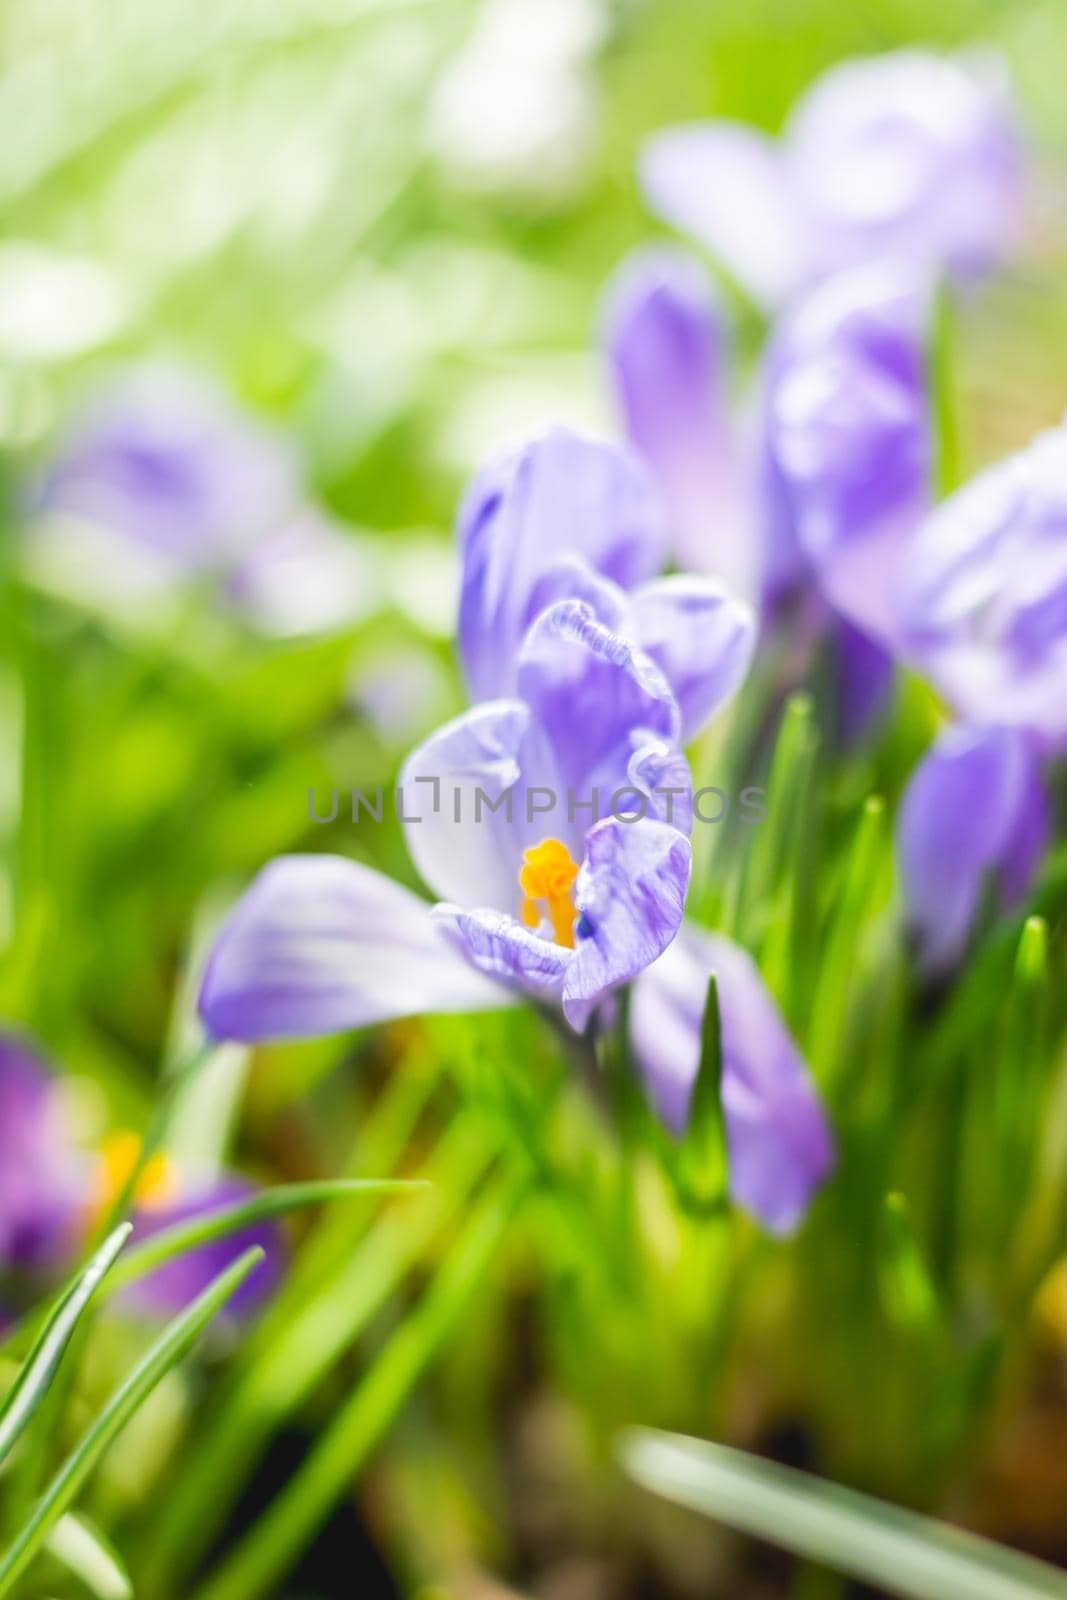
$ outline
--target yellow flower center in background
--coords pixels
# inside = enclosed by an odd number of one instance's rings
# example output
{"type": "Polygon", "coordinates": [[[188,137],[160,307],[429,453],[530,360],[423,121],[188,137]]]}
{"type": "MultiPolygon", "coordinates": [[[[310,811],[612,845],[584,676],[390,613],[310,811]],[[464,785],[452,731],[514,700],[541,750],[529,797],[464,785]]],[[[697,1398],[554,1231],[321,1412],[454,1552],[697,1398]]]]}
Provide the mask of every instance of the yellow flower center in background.
{"type": "MultiPolygon", "coordinates": [[[[135,1167],[141,1148],[140,1136],[130,1131],[120,1131],[108,1136],[102,1144],[91,1210],[97,1219],[103,1216],[123,1189],[135,1167]]],[[[177,1171],[172,1161],[162,1152],[151,1157],[137,1182],[134,1198],[139,1208],[148,1210],[165,1206],[178,1198],[179,1188],[177,1171]]]]}
{"type": "Polygon", "coordinates": [[[579,869],[565,845],[559,839],[549,838],[525,851],[518,879],[524,898],[522,904],[522,920],[527,927],[536,928],[546,913],[551,924],[556,942],[568,948],[575,948],[574,929],[575,911],[573,888],[579,869]]]}

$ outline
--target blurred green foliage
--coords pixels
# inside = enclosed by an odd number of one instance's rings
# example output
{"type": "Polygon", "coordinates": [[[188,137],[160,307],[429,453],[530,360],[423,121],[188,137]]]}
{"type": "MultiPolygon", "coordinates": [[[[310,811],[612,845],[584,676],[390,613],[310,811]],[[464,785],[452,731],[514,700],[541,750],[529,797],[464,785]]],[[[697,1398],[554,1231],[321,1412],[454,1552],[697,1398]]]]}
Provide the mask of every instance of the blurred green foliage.
{"type": "MultiPolygon", "coordinates": [[[[719,111],[775,128],[800,90],[833,59],[918,42],[988,44],[1007,57],[1048,179],[1027,259],[953,320],[942,404],[964,473],[1060,415],[1067,395],[1067,247],[1062,180],[1067,171],[1067,11],[1058,0],[739,0],[590,3],[580,74],[584,135],[560,169],[542,151],[486,172],[448,152],[443,85],[480,27],[474,0],[9,0],[0,17],[0,413],[8,520],[0,620],[0,1013],[44,1039],[75,1084],[87,1129],[147,1122],[162,1063],[184,1052],[196,958],[229,897],[280,850],[334,847],[414,883],[398,829],[311,824],[306,793],[390,783],[409,737],[360,709],[360,686],[401,658],[426,659],[447,715],[462,703],[452,652],[448,528],[465,476],[497,449],[554,419],[610,428],[595,355],[596,302],[624,250],[650,234],[632,179],[640,138],[662,123],[719,111]],[[377,613],[326,639],[268,644],[195,602],[163,628],[122,624],[22,581],[14,543],[25,495],[68,409],[114,364],[150,352],[204,366],[298,442],[314,495],[370,543],[386,600],[377,613]]],[[[729,725],[696,753],[695,770],[769,777],[770,821],[750,842],[724,826],[697,861],[695,913],[753,949],[826,1093],[841,1143],[841,1168],[798,1241],[774,1244],[724,1208],[697,1202],[618,1060],[578,1063],[609,1096],[608,1120],[540,1017],[417,1023],[352,1040],[255,1052],[233,1082],[214,1070],[191,1132],[276,1179],[419,1172],[436,1180],[432,1197],[328,1212],[308,1235],[285,1292],[236,1363],[211,1362],[194,1390],[163,1390],[147,1433],[96,1484],[93,1505],[157,1600],[175,1600],[271,1434],[292,1423],[329,1444],[302,1535],[363,1464],[433,1354],[439,1367],[390,1438],[369,1516],[408,1594],[478,1594],[461,1576],[483,1565],[534,1577],[579,1551],[608,1595],[633,1571],[657,1573],[655,1593],[699,1594],[722,1549],[627,1502],[610,1465],[610,1438],[623,1422],[650,1422],[800,1452],[828,1473],[903,1500],[959,1510],[1064,1557],[1058,1533],[1016,1521],[1026,1488],[1004,1489],[1005,1414],[1024,1429],[1049,1347],[1062,1356],[1063,1320],[1033,1320],[1034,1297],[1067,1245],[1064,1024],[1067,854],[1059,841],[1030,914],[988,929],[969,972],[946,994],[915,995],[895,923],[891,825],[902,784],[939,718],[926,689],[907,682],[882,742],[843,759],[827,745],[818,678],[782,713],[759,677],[729,725]],[[471,1259],[486,1268],[472,1301],[461,1294],[471,1259]]],[[[289,1547],[272,1522],[206,1592],[215,1600],[269,1592],[242,1582],[289,1547]]],[[[108,1329],[82,1382],[84,1408],[139,1335],[108,1329]]],[[[736,303],[741,383],[760,334],[752,309],[736,303]]],[[[1050,1426],[1062,1456],[1067,1398],[1058,1391],[1050,1426]]]]}

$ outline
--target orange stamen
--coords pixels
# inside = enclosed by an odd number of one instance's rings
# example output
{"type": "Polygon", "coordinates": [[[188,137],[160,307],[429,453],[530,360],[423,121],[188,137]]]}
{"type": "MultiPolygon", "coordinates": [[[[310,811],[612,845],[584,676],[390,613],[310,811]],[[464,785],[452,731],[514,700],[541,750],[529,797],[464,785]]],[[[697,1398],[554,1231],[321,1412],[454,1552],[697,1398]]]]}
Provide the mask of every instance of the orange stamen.
{"type": "Polygon", "coordinates": [[[524,896],[521,908],[522,921],[527,927],[536,928],[542,919],[540,904],[544,905],[556,942],[568,948],[574,948],[574,929],[575,911],[573,888],[579,871],[566,846],[559,839],[549,838],[525,851],[519,875],[519,884],[524,896]]]}

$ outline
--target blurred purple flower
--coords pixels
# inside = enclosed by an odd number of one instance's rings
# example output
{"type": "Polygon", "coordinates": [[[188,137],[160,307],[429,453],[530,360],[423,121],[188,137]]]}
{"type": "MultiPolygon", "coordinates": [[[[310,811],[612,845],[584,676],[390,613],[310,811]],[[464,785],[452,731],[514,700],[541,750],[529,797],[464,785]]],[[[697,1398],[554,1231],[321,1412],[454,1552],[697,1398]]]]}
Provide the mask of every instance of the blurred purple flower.
{"type": "Polygon", "coordinates": [[[787,1234],[799,1224],[815,1190],[829,1175],[835,1157],[830,1129],[807,1068],[751,958],[732,941],[686,925],[670,948],[638,979],[633,992],[631,1024],[634,1049],[658,1115],[676,1136],[684,1132],[699,1064],[701,1028],[710,974],[716,974],[722,1041],[722,1091],[732,1198],[774,1233],[787,1234]]]}
{"type": "Polygon", "coordinates": [[[779,141],[743,124],[717,120],[665,129],[646,144],[639,167],[642,187],[651,210],[704,243],[738,282],[762,305],[775,308],[804,285],[852,265],[897,260],[967,280],[1003,260],[1018,230],[1024,167],[1018,122],[1004,75],[997,62],[908,51],[841,63],[822,76],[798,102],[779,141]]]}
{"type": "Polygon", "coordinates": [[[225,570],[264,535],[280,527],[298,504],[299,482],[295,462],[279,440],[243,416],[209,382],[177,369],[149,366],[125,373],[91,405],[63,445],[42,490],[43,507],[118,534],[179,575],[225,570]]]}
{"type": "Polygon", "coordinates": [[[48,1272],[61,1266],[77,1243],[83,1222],[85,1195],[85,1171],[80,1163],[72,1131],[68,1125],[57,1084],[38,1055],[20,1039],[7,1033],[0,1038],[0,1271],[48,1272]]]}
{"type": "Polygon", "coordinates": [[[264,633],[284,635],[322,631],[350,623],[366,611],[374,596],[369,565],[356,543],[305,504],[296,458],[282,439],[241,412],[206,379],[178,369],[148,365],[125,372],[89,406],[63,442],[37,496],[37,508],[46,515],[34,530],[30,555],[52,579],[103,601],[149,601],[187,583],[214,581],[222,597],[264,633]]]}
{"type": "Polygon", "coordinates": [[[705,556],[761,597],[768,616],[780,615],[784,604],[799,608],[808,639],[828,638],[831,645],[841,733],[847,743],[860,736],[885,706],[894,676],[887,649],[897,644],[891,605],[892,581],[905,544],[929,503],[930,420],[926,388],[925,330],[929,296],[924,282],[905,269],[868,268],[841,275],[802,298],[777,329],[765,357],[756,452],[727,427],[721,367],[725,352],[696,268],[671,253],[655,252],[624,269],[608,318],[609,352],[633,438],[659,472],[674,512],[695,530],[703,513],[705,556]],[[748,476],[753,513],[747,529],[737,511],[737,485],[748,476]],[[751,472],[743,462],[753,453],[760,459],[751,472]]]}
{"type": "MultiPolygon", "coordinates": [[[[138,1139],[132,1135],[112,1135],[97,1160],[83,1153],[67,1120],[59,1086],[38,1055],[22,1040],[9,1034],[0,1037],[0,1282],[26,1274],[46,1279],[70,1268],[137,1157],[138,1139]]],[[[281,1270],[280,1234],[273,1224],[252,1228],[202,1247],[162,1267],[130,1291],[131,1300],[160,1315],[181,1309],[212,1277],[251,1244],[260,1243],[268,1250],[268,1261],[245,1284],[231,1304],[239,1311],[250,1309],[274,1288],[281,1270]]],[[[253,1192],[251,1185],[228,1176],[196,1193],[176,1198],[170,1193],[174,1173],[168,1162],[160,1165],[139,1192],[135,1221],[135,1237],[146,1237],[175,1222],[232,1203],[253,1192]]]]}
{"type": "Polygon", "coordinates": [[[945,972],[960,959],[986,893],[992,886],[1002,909],[1010,909],[1025,896],[1048,839],[1049,823],[1038,758],[1030,741],[1015,728],[952,726],[938,738],[911,778],[902,803],[897,834],[907,922],[917,942],[919,963],[930,974],[945,972]]]}
{"type": "Polygon", "coordinates": [[[720,576],[739,596],[754,597],[759,561],[755,527],[747,509],[751,498],[742,492],[741,453],[730,413],[729,379],[731,351],[725,316],[702,264],[678,249],[654,248],[636,251],[624,261],[606,292],[603,337],[610,377],[627,439],[655,473],[666,501],[672,550],[681,568],[720,576]]]}
{"type": "Polygon", "coordinates": [[[246,1040],[319,1034],[428,1010],[476,1010],[508,1000],[492,983],[558,1004],[579,1032],[602,1000],[648,965],[669,943],[680,924],[689,874],[691,778],[679,745],[681,714],[664,675],[651,658],[603,623],[584,600],[562,600],[538,614],[517,655],[514,698],[484,701],[439,730],[409,757],[400,779],[408,843],[423,878],[442,900],[434,910],[378,874],[337,857],[286,857],[264,870],[224,927],[208,964],[200,996],[200,1014],[212,1035],[246,1040]],[[599,811],[627,813],[595,820],[590,803],[599,795],[599,811]]]}
{"type": "Polygon", "coordinates": [[[884,643],[894,644],[899,634],[894,599],[903,552],[930,503],[932,432],[926,372],[927,291],[909,271],[869,268],[837,276],[802,299],[777,327],[766,358],[762,426],[764,496],[769,511],[766,586],[771,600],[810,571],[828,602],[860,629],[884,643]]]}
{"type": "MultiPolygon", "coordinates": [[[[129,1287],[129,1301],[153,1316],[166,1317],[178,1313],[206,1288],[213,1279],[253,1246],[261,1246],[267,1255],[227,1303],[227,1316],[244,1317],[255,1311],[277,1288],[284,1272],[284,1252],[281,1231],[275,1222],[265,1220],[205,1243],[171,1259],[129,1287]]],[[[139,1206],[135,1215],[133,1241],[138,1243],[176,1224],[210,1215],[255,1195],[255,1185],[229,1174],[204,1187],[197,1187],[174,1202],[139,1206]]]]}
{"type": "Polygon", "coordinates": [[[1067,429],[1067,424],[1039,435],[1025,450],[984,471],[940,506],[922,526],[921,535],[909,549],[900,584],[900,604],[910,655],[959,715],[974,722],[1009,725],[1029,732],[1046,751],[1061,751],[1067,741],[1067,429]]]}
{"type": "Polygon", "coordinates": [[[681,709],[681,738],[689,741],[739,685],[748,669],[755,640],[755,621],[749,607],[730,596],[716,579],[677,576],[650,582],[666,554],[663,510],[653,481],[639,460],[612,446],[556,429],[477,477],[461,507],[458,530],[461,551],[460,650],[473,699],[489,699],[514,692],[524,639],[534,621],[559,599],[585,601],[602,624],[650,657],[663,672],[681,709]]]}
{"type": "Polygon", "coordinates": [[[871,730],[877,727],[889,711],[895,684],[894,658],[870,637],[841,617],[834,617],[829,624],[828,641],[834,690],[834,730],[842,746],[847,749],[853,747],[871,730]]]}

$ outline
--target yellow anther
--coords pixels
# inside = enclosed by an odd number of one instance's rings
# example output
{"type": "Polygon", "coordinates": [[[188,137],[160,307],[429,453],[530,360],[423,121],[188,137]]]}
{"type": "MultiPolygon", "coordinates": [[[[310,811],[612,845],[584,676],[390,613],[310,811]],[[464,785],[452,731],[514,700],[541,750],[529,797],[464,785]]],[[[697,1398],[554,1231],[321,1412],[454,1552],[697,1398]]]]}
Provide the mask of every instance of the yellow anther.
{"type": "MultiPolygon", "coordinates": [[[[104,1215],[124,1188],[137,1162],[141,1146],[141,1139],[132,1131],[121,1131],[108,1136],[104,1141],[99,1154],[99,1163],[92,1209],[96,1218],[104,1215]]],[[[180,1190],[175,1166],[165,1154],[157,1153],[150,1158],[138,1180],[134,1194],[135,1203],[144,1210],[164,1207],[176,1199],[180,1190]]]]}
{"type": "Polygon", "coordinates": [[[519,884],[524,896],[521,909],[522,920],[527,927],[537,927],[542,916],[538,903],[543,903],[557,943],[573,949],[575,910],[572,890],[579,871],[566,846],[559,839],[549,838],[525,851],[519,875],[519,884]]]}

